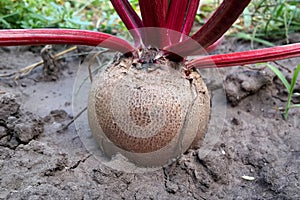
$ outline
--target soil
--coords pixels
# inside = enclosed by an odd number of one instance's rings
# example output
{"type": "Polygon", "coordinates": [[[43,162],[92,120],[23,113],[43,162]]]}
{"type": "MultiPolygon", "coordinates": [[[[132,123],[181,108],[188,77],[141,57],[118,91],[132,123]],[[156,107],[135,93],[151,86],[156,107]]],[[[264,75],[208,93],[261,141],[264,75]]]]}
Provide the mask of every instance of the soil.
{"type": "MultiPolygon", "coordinates": [[[[130,173],[114,170],[104,165],[87,150],[77,134],[75,125],[71,124],[67,129],[62,129],[77,113],[72,113],[72,97],[73,85],[80,60],[76,58],[67,58],[60,61],[60,66],[59,75],[49,79],[44,79],[42,66],[35,70],[29,75],[16,80],[8,78],[0,78],[0,199],[157,199],[300,199],[300,114],[299,109],[291,109],[287,120],[282,119],[280,108],[285,106],[287,95],[283,86],[273,73],[262,67],[259,71],[244,67],[235,67],[219,70],[222,75],[228,100],[226,116],[221,134],[212,149],[206,156],[202,156],[201,149],[194,149],[189,151],[172,164],[152,172],[138,173],[130,173]]],[[[11,72],[41,60],[40,53],[41,48],[35,47],[6,47],[0,49],[0,74],[11,72]]],[[[216,53],[245,50],[250,48],[248,43],[243,43],[233,39],[226,39],[216,53]]],[[[295,58],[278,62],[282,65],[292,70],[300,62],[300,58],[295,58]]],[[[281,69],[290,80],[291,74],[287,70],[281,69]]],[[[299,78],[295,92],[300,92],[299,78]]],[[[292,102],[299,103],[299,98],[295,97],[292,102]]],[[[57,49],[65,48],[58,45],[57,49]]]]}

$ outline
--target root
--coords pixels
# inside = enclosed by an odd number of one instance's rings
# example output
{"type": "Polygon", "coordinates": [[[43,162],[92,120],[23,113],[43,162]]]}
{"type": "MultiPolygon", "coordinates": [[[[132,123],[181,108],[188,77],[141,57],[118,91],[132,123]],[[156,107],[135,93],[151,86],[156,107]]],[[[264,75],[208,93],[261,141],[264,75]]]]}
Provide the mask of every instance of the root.
{"type": "MultiPolygon", "coordinates": [[[[8,74],[0,74],[0,78],[8,78],[14,76],[14,78],[15,80],[20,78],[21,77],[25,76],[29,74],[35,69],[39,66],[43,64],[44,64],[44,60],[42,60],[38,62],[21,69],[8,74]]],[[[68,49],[58,53],[53,56],[53,59],[57,60],[62,58],[61,57],[61,56],[77,49],[77,46],[74,46],[68,49]]]]}
{"type": "Polygon", "coordinates": [[[62,131],[67,130],[70,125],[74,123],[74,121],[80,117],[87,109],[87,107],[86,107],[80,111],[74,118],[59,130],[56,132],[64,132],[62,131]]]}
{"type": "Polygon", "coordinates": [[[92,65],[96,58],[101,55],[109,52],[114,52],[110,50],[106,50],[104,51],[95,53],[91,59],[90,59],[88,67],[89,77],[89,78],[92,83],[93,79],[92,65]]]}
{"type": "MultiPolygon", "coordinates": [[[[260,67],[256,66],[258,65],[253,66],[247,65],[245,65],[243,66],[251,70],[256,70],[258,71],[265,70],[267,67],[263,65],[260,67]]],[[[281,68],[285,70],[290,73],[292,73],[292,71],[287,67],[286,67],[278,62],[276,61],[272,61],[272,62],[281,68]]]]}
{"type": "Polygon", "coordinates": [[[260,71],[264,70],[268,67],[264,66],[260,66],[262,67],[255,66],[245,65],[243,66],[250,70],[253,70],[260,71]]]}

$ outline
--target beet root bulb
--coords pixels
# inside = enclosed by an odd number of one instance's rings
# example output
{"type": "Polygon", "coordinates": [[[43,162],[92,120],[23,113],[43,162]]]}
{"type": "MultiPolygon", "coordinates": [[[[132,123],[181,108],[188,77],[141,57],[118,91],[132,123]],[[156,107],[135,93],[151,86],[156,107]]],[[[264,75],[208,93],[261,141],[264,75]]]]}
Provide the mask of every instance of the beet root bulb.
{"type": "Polygon", "coordinates": [[[198,72],[192,71],[187,74],[184,70],[184,66],[164,60],[143,64],[132,58],[121,58],[116,60],[112,65],[100,71],[93,81],[89,96],[88,109],[88,114],[89,124],[93,135],[105,155],[112,158],[117,154],[121,154],[129,161],[140,167],[157,167],[165,165],[171,162],[192,146],[200,145],[205,135],[210,115],[210,97],[206,86],[198,72]]]}

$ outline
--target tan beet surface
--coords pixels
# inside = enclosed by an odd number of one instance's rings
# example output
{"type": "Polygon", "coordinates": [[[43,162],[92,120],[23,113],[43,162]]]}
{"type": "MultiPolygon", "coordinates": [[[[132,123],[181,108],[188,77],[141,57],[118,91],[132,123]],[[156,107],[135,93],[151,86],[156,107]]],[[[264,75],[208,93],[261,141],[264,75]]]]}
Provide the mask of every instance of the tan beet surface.
{"type": "Polygon", "coordinates": [[[208,91],[199,74],[195,71],[188,78],[183,72],[182,74],[180,65],[173,70],[167,62],[163,60],[157,64],[141,64],[132,59],[122,58],[107,68],[103,69],[99,73],[93,80],[91,92],[89,98],[89,119],[92,132],[98,143],[103,146],[104,152],[109,151],[120,152],[127,151],[121,154],[130,156],[130,160],[139,166],[150,167],[166,165],[170,160],[175,159],[183,153],[190,147],[192,143],[201,143],[201,139],[205,134],[210,111],[210,100],[208,91]],[[142,158],[134,158],[137,153],[143,154],[142,158]],[[107,149],[104,147],[108,146],[112,146],[111,143],[117,146],[107,149]],[[158,159],[152,159],[154,155],[158,159]],[[127,66],[122,63],[129,63],[127,66]],[[135,154],[130,155],[130,151],[135,154]]]}

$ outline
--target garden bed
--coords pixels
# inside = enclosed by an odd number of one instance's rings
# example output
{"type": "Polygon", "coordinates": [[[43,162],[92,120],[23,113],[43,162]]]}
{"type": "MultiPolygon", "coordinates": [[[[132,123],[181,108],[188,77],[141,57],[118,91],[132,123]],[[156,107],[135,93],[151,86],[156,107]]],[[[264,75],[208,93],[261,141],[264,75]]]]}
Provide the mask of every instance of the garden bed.
{"type": "MultiPolygon", "coordinates": [[[[72,97],[73,85],[80,60],[72,58],[60,61],[62,70],[58,80],[54,81],[44,80],[42,70],[38,69],[29,75],[17,80],[0,78],[0,199],[300,199],[300,193],[300,136],[300,112],[296,109],[291,109],[287,121],[282,119],[279,107],[283,107],[287,96],[284,92],[284,87],[271,71],[266,69],[254,70],[248,68],[234,67],[220,70],[225,82],[225,89],[229,95],[236,100],[238,95],[243,97],[232,105],[228,102],[226,116],[223,129],[218,142],[206,157],[201,157],[198,150],[190,150],[176,162],[157,171],[144,173],[127,173],[113,170],[105,166],[88,152],[78,136],[74,124],[64,131],[58,131],[78,113],[72,113],[72,97]],[[246,84],[251,84],[251,88],[245,89],[246,84]]],[[[40,48],[16,47],[0,48],[0,74],[12,72],[40,60],[40,48]]],[[[249,44],[241,43],[228,38],[218,50],[223,52],[249,50],[249,44]]],[[[300,63],[300,58],[296,58],[279,62],[292,70],[300,63]]],[[[283,70],[287,76],[292,77],[287,71],[283,70]]],[[[295,90],[300,91],[299,83],[295,90]]]]}

